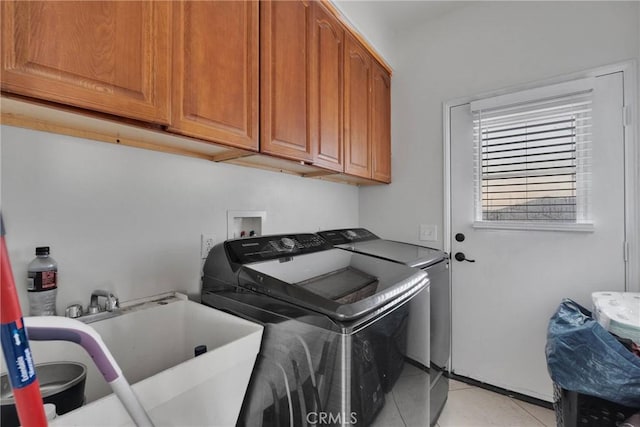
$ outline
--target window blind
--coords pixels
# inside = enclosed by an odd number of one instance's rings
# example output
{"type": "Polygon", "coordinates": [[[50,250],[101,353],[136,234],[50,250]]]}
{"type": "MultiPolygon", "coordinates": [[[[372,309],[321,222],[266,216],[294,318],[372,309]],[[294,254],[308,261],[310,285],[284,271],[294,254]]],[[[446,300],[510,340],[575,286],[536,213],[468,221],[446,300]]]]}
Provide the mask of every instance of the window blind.
{"type": "Polygon", "coordinates": [[[477,221],[576,223],[590,223],[589,200],[591,185],[591,158],[592,94],[590,90],[575,94],[532,101],[509,106],[476,110],[474,114],[476,217],[477,221]]]}

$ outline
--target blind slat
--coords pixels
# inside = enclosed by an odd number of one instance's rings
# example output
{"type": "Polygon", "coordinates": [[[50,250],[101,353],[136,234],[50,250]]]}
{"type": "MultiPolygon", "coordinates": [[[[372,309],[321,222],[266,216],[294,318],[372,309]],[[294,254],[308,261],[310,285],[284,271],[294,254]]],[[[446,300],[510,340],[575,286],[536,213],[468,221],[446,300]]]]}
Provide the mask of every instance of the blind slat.
{"type": "MultiPolygon", "coordinates": [[[[575,141],[570,141],[570,142],[551,144],[542,145],[538,146],[523,147],[515,148],[508,148],[504,149],[487,151],[488,154],[507,152],[519,151],[529,149],[553,148],[554,147],[564,147],[570,145],[575,145],[575,141]]],[[[518,142],[518,144],[523,144],[532,141],[527,141],[525,142],[518,142]]]]}
{"type": "MultiPolygon", "coordinates": [[[[563,174],[559,173],[560,174],[542,174],[538,175],[532,174],[528,175],[514,174],[511,176],[499,176],[483,177],[481,181],[493,181],[513,179],[528,179],[537,178],[552,177],[567,176],[571,176],[575,175],[575,171],[563,174]]],[[[529,172],[531,171],[526,171],[529,172]]]]}
{"type": "Polygon", "coordinates": [[[540,171],[544,171],[556,169],[564,169],[567,167],[565,166],[552,166],[550,167],[545,167],[526,169],[515,169],[500,171],[490,172],[486,172],[486,174],[494,174],[510,172],[521,172],[525,171],[529,172],[540,171]]]}
{"type": "Polygon", "coordinates": [[[499,146],[506,146],[514,144],[523,143],[530,143],[537,142],[548,141],[565,138],[574,138],[577,136],[575,135],[568,135],[570,136],[565,136],[561,138],[557,137],[540,138],[536,138],[525,140],[521,140],[510,142],[497,143],[489,145],[485,148],[488,148],[499,146]]]}
{"type": "MultiPolygon", "coordinates": [[[[536,135],[554,133],[568,132],[570,134],[566,136],[575,136],[575,125],[570,127],[562,128],[556,128],[537,131],[530,131],[522,133],[511,133],[504,135],[489,137],[490,134],[503,133],[505,131],[493,131],[495,132],[487,131],[483,131],[483,141],[488,142],[508,138],[527,137],[531,135],[536,135]]],[[[526,125],[523,129],[527,129],[526,125]]]]}
{"type": "MultiPolygon", "coordinates": [[[[564,150],[560,151],[546,151],[538,153],[524,153],[528,157],[540,156],[571,153],[575,153],[575,150],[564,150]]],[[[517,155],[502,156],[498,156],[494,157],[488,156],[485,157],[486,160],[497,160],[515,158],[522,158],[523,154],[515,154],[517,155]]],[[[517,151],[522,151],[521,149],[517,151]]],[[[489,153],[493,154],[494,152],[489,153]]]]}
{"type": "Polygon", "coordinates": [[[541,189],[531,190],[527,189],[521,190],[494,191],[489,191],[485,190],[483,194],[507,194],[524,193],[526,194],[542,192],[554,192],[571,191],[575,191],[575,185],[571,187],[565,188],[559,187],[555,187],[551,189],[541,189]]]}
{"type": "Polygon", "coordinates": [[[561,184],[570,183],[574,183],[570,181],[553,181],[553,182],[531,183],[516,183],[498,184],[490,183],[486,184],[482,184],[483,187],[491,188],[498,187],[507,187],[528,186],[526,187],[533,186],[551,184],[561,184]]]}
{"type": "Polygon", "coordinates": [[[541,202],[549,202],[545,204],[553,206],[553,200],[565,199],[575,197],[575,193],[571,192],[567,192],[567,194],[561,196],[551,197],[544,197],[542,195],[535,197],[507,197],[509,198],[498,197],[484,198],[483,200],[485,207],[489,206],[490,202],[497,201],[510,201],[520,204],[524,204],[528,201],[536,201],[541,200],[541,202]]]}
{"type": "MultiPolygon", "coordinates": [[[[575,156],[569,157],[560,157],[547,159],[531,160],[526,160],[518,162],[496,163],[495,162],[503,158],[493,159],[483,159],[483,167],[486,169],[502,166],[523,165],[527,165],[537,163],[558,162],[565,161],[569,161],[576,160],[575,156]]],[[[531,157],[529,154],[525,156],[518,156],[518,158],[531,157]]],[[[546,152],[545,155],[549,155],[546,152]]],[[[528,168],[524,168],[525,170],[528,168]]]]}
{"type": "MultiPolygon", "coordinates": [[[[565,120],[550,121],[542,123],[536,124],[531,124],[520,126],[515,126],[508,129],[512,131],[516,130],[529,129],[533,127],[548,126],[552,126],[562,124],[571,123],[575,121],[574,119],[563,119],[565,120]]],[[[486,128],[489,129],[489,127],[486,128]]]]}

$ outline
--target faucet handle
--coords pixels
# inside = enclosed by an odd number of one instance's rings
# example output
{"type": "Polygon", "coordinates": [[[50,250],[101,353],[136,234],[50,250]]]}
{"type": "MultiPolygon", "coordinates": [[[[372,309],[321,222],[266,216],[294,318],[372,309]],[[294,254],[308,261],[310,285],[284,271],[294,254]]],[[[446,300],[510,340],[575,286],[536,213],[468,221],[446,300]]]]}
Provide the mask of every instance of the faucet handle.
{"type": "Polygon", "coordinates": [[[115,309],[119,308],[119,301],[116,295],[112,292],[98,289],[92,292],[91,297],[90,303],[88,308],[89,314],[93,314],[102,311],[112,311],[115,309]],[[105,303],[103,307],[100,306],[98,301],[99,297],[105,297],[105,303]]]}
{"type": "Polygon", "coordinates": [[[71,304],[66,308],[65,312],[65,316],[71,318],[77,318],[83,315],[83,309],[81,304],[71,304]]]}
{"type": "Polygon", "coordinates": [[[108,311],[112,311],[119,308],[119,300],[115,295],[111,294],[110,295],[106,300],[105,305],[105,310],[108,311]]]}

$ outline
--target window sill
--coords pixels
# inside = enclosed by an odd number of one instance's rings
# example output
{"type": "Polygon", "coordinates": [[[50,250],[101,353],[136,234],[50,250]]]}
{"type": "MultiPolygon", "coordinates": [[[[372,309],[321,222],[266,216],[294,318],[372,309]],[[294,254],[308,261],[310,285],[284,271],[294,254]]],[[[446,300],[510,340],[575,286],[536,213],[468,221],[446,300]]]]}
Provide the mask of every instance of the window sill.
{"type": "Polygon", "coordinates": [[[543,223],[521,222],[512,221],[514,222],[482,221],[476,221],[472,224],[474,229],[488,229],[511,230],[534,231],[555,231],[578,232],[584,232],[589,233],[594,232],[594,223],[543,223]]]}

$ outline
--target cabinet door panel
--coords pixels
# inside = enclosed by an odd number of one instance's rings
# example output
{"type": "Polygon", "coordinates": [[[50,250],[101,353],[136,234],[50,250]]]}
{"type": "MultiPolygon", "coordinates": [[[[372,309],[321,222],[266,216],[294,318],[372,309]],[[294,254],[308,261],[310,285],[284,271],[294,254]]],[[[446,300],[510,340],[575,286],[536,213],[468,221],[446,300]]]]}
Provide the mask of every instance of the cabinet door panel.
{"type": "Polygon", "coordinates": [[[368,54],[356,40],[349,36],[345,38],[345,88],[344,92],[345,102],[344,112],[345,120],[345,136],[344,141],[345,173],[367,178],[371,177],[370,123],[370,94],[371,60],[368,54]]]}
{"type": "Polygon", "coordinates": [[[387,183],[391,181],[391,127],[390,129],[391,99],[390,76],[380,65],[375,64],[372,69],[372,103],[371,136],[372,158],[372,178],[387,183]]]}
{"type": "Polygon", "coordinates": [[[254,1],[191,1],[174,3],[175,27],[173,57],[173,117],[171,129],[180,133],[243,148],[258,150],[258,3],[254,1]]]}
{"type": "Polygon", "coordinates": [[[311,8],[309,2],[298,0],[293,1],[267,1],[261,2],[261,122],[261,151],[267,153],[310,162],[312,158],[309,122],[310,106],[310,66],[309,41],[311,26],[311,8]]]}
{"type": "Polygon", "coordinates": [[[344,30],[340,22],[322,7],[320,3],[314,3],[312,44],[311,80],[312,98],[311,111],[311,133],[313,145],[314,164],[338,171],[343,171],[343,145],[342,141],[343,113],[343,96],[344,30]]]}
{"type": "Polygon", "coordinates": [[[165,124],[169,122],[169,64],[170,10],[168,2],[130,1],[5,1],[2,5],[2,89],[10,92],[136,119],[165,124]]]}

